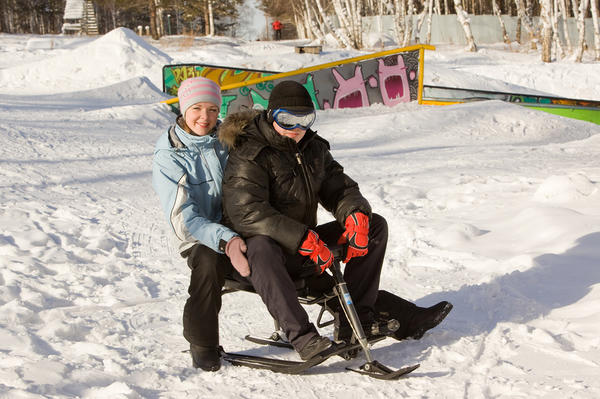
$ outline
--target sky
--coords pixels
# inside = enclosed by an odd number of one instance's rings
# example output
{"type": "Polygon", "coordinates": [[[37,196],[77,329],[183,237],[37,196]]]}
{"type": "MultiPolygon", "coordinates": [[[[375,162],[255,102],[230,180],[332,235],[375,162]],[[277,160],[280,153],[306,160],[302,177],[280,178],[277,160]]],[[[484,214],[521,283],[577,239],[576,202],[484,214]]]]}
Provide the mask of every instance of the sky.
{"type": "MultiPolygon", "coordinates": [[[[302,375],[291,376],[225,365],[216,373],[204,373],[192,368],[181,326],[181,314],[186,298],[190,271],[169,240],[170,232],[150,183],[154,142],[173,122],[174,116],[163,103],[161,68],[166,64],[192,62],[279,71],[286,71],[368,53],[325,46],[321,54],[295,54],[294,41],[260,42],[221,37],[198,38],[192,43],[180,36],[147,41],[123,27],[97,38],[0,34],[0,398],[17,398],[303,398],[599,398],[600,342],[600,125],[566,118],[495,100],[440,107],[405,103],[390,107],[376,105],[366,108],[317,111],[316,130],[331,143],[332,153],[361,188],[375,211],[387,219],[391,233],[380,286],[424,307],[448,299],[455,307],[443,323],[419,340],[383,341],[372,349],[376,359],[392,368],[418,363],[422,366],[407,378],[392,382],[379,381],[344,370],[365,361],[332,359],[302,375]]],[[[588,52],[580,65],[571,58],[549,64],[541,63],[539,53],[528,46],[493,44],[471,54],[459,46],[440,45],[425,54],[425,83],[467,88],[518,92],[529,91],[600,101],[599,65],[588,52]]],[[[237,293],[223,297],[220,337],[226,350],[298,360],[297,354],[284,349],[260,347],[243,339],[246,334],[269,336],[273,323],[257,295],[237,293]]],[[[324,223],[332,218],[321,210],[318,218],[324,223]]],[[[315,321],[319,309],[306,307],[315,321]]]]}

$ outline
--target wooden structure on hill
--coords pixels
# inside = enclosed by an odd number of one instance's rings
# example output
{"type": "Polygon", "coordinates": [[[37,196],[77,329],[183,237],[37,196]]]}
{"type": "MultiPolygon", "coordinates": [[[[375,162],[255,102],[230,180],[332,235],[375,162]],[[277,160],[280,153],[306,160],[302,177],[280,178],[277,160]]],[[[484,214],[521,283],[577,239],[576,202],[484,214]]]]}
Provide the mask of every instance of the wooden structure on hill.
{"type": "Polygon", "coordinates": [[[63,19],[62,34],[91,35],[98,35],[98,26],[93,1],[89,0],[67,0],[66,3],[63,19]]]}

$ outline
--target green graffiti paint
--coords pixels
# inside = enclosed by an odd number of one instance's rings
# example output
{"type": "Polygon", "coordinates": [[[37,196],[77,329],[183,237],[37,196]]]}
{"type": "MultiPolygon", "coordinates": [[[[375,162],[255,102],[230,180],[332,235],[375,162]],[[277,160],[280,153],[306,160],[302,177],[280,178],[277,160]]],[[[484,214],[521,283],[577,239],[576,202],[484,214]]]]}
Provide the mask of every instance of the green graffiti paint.
{"type": "Polygon", "coordinates": [[[260,93],[254,90],[250,90],[250,93],[252,101],[252,107],[255,109],[259,108],[263,109],[267,109],[268,103],[268,98],[265,98],[260,95],[260,93]]]}
{"type": "Polygon", "coordinates": [[[236,96],[234,95],[230,95],[226,96],[222,96],[222,102],[219,116],[222,120],[226,117],[229,106],[229,103],[234,100],[235,100],[236,96]]]}

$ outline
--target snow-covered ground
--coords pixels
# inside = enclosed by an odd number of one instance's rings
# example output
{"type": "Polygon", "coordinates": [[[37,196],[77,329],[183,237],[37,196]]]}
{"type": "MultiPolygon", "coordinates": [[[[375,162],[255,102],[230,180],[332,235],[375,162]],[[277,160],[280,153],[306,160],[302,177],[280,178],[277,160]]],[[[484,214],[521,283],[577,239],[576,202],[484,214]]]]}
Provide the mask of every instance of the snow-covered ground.
{"type": "MultiPolygon", "coordinates": [[[[425,307],[445,299],[456,306],[445,321],[418,341],[386,341],[374,347],[375,358],[392,367],[418,363],[422,366],[407,379],[385,383],[344,370],[347,363],[333,359],[303,375],[289,376],[226,365],[217,373],[202,373],[191,367],[180,322],[190,270],[169,243],[167,226],[150,183],[152,154],[155,141],[174,117],[161,103],[161,66],[166,63],[197,62],[282,71],[353,56],[359,52],[326,47],[322,55],[295,54],[292,42],[247,42],[226,38],[174,38],[149,44],[126,29],[119,29],[97,39],[0,34],[0,397],[5,398],[419,398],[599,398],[600,390],[600,126],[496,101],[441,107],[404,104],[391,108],[378,105],[366,109],[318,111],[317,130],[331,142],[333,154],[359,183],[375,210],[386,217],[392,233],[381,286],[425,307]]],[[[470,54],[455,46],[438,46],[438,51],[426,51],[426,83],[479,89],[526,90],[600,101],[600,65],[588,54],[583,65],[567,61],[543,65],[538,53],[522,47],[497,44],[470,54]]],[[[270,334],[273,325],[259,297],[240,293],[224,296],[220,334],[225,349],[297,359],[296,354],[275,348],[259,348],[243,339],[247,333],[270,334]]],[[[307,308],[315,319],[318,309],[307,308]]]]}

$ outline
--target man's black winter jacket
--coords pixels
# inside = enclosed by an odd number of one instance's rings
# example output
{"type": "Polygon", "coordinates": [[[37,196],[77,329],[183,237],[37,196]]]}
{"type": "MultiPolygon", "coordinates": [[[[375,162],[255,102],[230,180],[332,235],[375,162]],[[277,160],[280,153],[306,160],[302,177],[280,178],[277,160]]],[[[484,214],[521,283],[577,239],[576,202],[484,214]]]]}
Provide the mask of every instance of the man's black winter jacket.
{"type": "Polygon", "coordinates": [[[372,211],[367,200],[361,195],[357,183],[344,174],[342,166],[331,157],[328,142],[311,130],[307,131],[300,143],[278,134],[267,120],[265,112],[246,112],[229,116],[220,127],[219,138],[231,148],[223,182],[223,200],[225,223],[245,238],[257,235],[265,235],[271,237],[290,253],[296,253],[308,229],[317,226],[317,209],[319,204],[332,213],[338,222],[343,226],[347,216],[358,209],[369,216],[372,211]]]}

